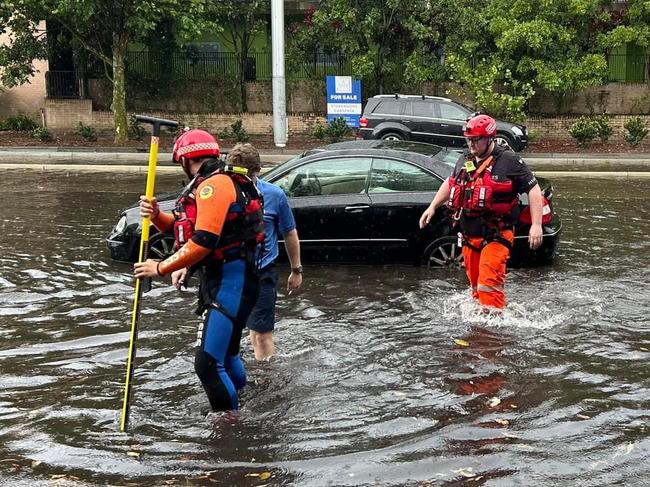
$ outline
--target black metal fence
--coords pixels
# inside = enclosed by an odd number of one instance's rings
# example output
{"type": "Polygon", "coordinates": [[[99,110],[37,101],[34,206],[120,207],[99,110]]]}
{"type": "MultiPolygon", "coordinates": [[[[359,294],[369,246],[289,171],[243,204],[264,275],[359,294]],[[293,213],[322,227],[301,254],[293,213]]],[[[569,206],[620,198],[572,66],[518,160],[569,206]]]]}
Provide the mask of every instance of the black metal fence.
{"type": "Polygon", "coordinates": [[[49,71],[45,73],[46,87],[46,93],[48,98],[61,99],[66,99],[83,98],[83,83],[75,71],[49,71]]]}
{"type": "MultiPolygon", "coordinates": [[[[236,53],[184,51],[165,53],[153,51],[129,51],[126,61],[127,75],[144,79],[161,79],[168,78],[180,80],[215,80],[227,78],[239,79],[240,59],[236,53]]],[[[296,79],[323,78],[327,75],[352,75],[351,62],[339,55],[319,54],[311,58],[287,66],[286,75],[287,79],[296,79]]],[[[635,55],[613,54],[608,57],[608,82],[636,83],[648,82],[648,55],[635,55]]],[[[46,75],[46,90],[48,98],[83,98],[85,82],[75,71],[48,71],[46,75]]],[[[272,76],[272,64],[271,53],[251,53],[244,64],[244,76],[247,81],[262,80],[270,80],[272,76]]],[[[100,73],[89,77],[102,77],[100,73]]]]}
{"type": "MultiPolygon", "coordinates": [[[[127,58],[127,72],[132,75],[147,79],[160,78],[163,74],[176,79],[196,80],[215,79],[226,77],[238,78],[241,70],[239,55],[235,53],[188,51],[178,51],[170,53],[165,53],[153,51],[129,51],[127,58]]],[[[351,75],[351,63],[338,55],[329,55],[319,54],[311,59],[307,59],[295,65],[287,66],[286,77],[290,79],[303,79],[328,75],[351,75]]],[[[270,80],[272,76],[272,55],[269,51],[264,53],[250,53],[247,57],[243,67],[245,79],[250,81],[257,80],[270,80]]]]}

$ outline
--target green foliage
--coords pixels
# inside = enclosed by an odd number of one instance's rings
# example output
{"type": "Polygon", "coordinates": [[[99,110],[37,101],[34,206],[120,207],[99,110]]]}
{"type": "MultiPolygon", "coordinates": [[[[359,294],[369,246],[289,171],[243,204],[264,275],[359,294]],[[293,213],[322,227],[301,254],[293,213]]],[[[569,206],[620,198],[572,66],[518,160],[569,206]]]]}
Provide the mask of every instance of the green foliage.
{"type": "Polygon", "coordinates": [[[221,138],[231,139],[237,142],[245,142],[249,141],[250,137],[248,133],[243,126],[242,119],[237,119],[231,124],[230,128],[222,131],[217,135],[221,138]]]}
{"type": "Polygon", "coordinates": [[[97,135],[95,129],[80,122],[75,130],[75,134],[79,135],[86,141],[97,141],[97,135]]]}
{"type": "Polygon", "coordinates": [[[613,129],[610,123],[609,116],[608,118],[606,115],[594,116],[593,119],[596,124],[598,128],[597,134],[603,143],[606,143],[613,132],[613,129]]]}
{"type": "Polygon", "coordinates": [[[318,122],[313,129],[312,134],[316,139],[321,140],[327,139],[328,143],[335,143],[344,140],[352,135],[352,129],[347,124],[344,118],[335,118],[326,126],[325,126],[318,122]]]}
{"type": "Polygon", "coordinates": [[[528,129],[528,141],[529,145],[531,145],[536,142],[539,138],[539,132],[536,130],[532,129],[528,129]]]}
{"type": "Polygon", "coordinates": [[[600,126],[593,118],[584,116],[579,118],[570,128],[569,131],[570,135],[574,138],[579,146],[584,147],[588,147],[591,143],[598,135],[600,126]]]}
{"type": "MultiPolygon", "coordinates": [[[[410,82],[436,81],[441,73],[434,67],[440,64],[439,55],[445,42],[444,33],[453,30],[455,15],[460,9],[452,7],[451,0],[435,0],[430,2],[407,0],[374,1],[370,0],[321,0],[317,6],[307,11],[303,20],[289,26],[287,49],[288,68],[292,70],[306,65],[305,60],[319,59],[323,55],[336,55],[351,63],[353,76],[362,80],[366,89],[371,92],[383,92],[385,88],[398,83],[408,74],[410,82]]],[[[309,75],[315,78],[321,77],[323,73],[314,69],[309,75]]]]}
{"type": "Polygon", "coordinates": [[[325,139],[326,132],[327,128],[326,126],[319,122],[317,122],[312,130],[312,136],[316,139],[321,141],[325,139]]]}
{"type": "Polygon", "coordinates": [[[248,109],[246,98],[246,64],[255,39],[259,35],[266,35],[265,28],[267,21],[267,16],[270,12],[270,0],[220,0],[207,2],[207,17],[214,21],[217,25],[225,25],[229,27],[220,31],[219,40],[232,52],[236,53],[239,61],[238,78],[239,95],[241,111],[246,113],[248,109]]]}
{"type": "Polygon", "coordinates": [[[0,123],[0,131],[31,131],[37,128],[39,125],[26,115],[20,112],[19,114],[11,116],[1,122],[0,123]]]}
{"type": "Polygon", "coordinates": [[[474,100],[474,105],[492,116],[505,119],[512,122],[522,122],[527,118],[524,109],[527,102],[535,93],[530,83],[522,83],[515,79],[509,69],[504,69],[503,65],[498,64],[492,59],[482,59],[473,67],[469,60],[450,55],[448,59],[448,66],[451,72],[451,77],[455,80],[466,90],[468,95],[474,100]]]}
{"type": "Polygon", "coordinates": [[[142,140],[148,132],[142,126],[136,118],[134,114],[129,117],[128,133],[130,139],[142,140]]]}
{"type": "Polygon", "coordinates": [[[644,120],[640,117],[633,117],[624,124],[625,131],[624,136],[625,140],[633,147],[637,147],[643,140],[648,135],[649,131],[645,124],[644,120]]]}
{"type": "Polygon", "coordinates": [[[31,131],[31,134],[32,138],[39,140],[41,142],[47,142],[53,140],[53,136],[52,136],[51,132],[48,131],[47,128],[41,127],[37,127],[31,131]]]}
{"type": "Polygon", "coordinates": [[[18,0],[0,3],[0,33],[8,26],[12,32],[12,44],[0,46],[0,82],[9,87],[26,82],[34,72],[32,60],[47,58],[47,44],[44,31],[37,26],[42,19],[61,28],[61,33],[47,40],[52,45],[63,43],[77,50],[85,50],[105,68],[106,76],[114,86],[112,105],[115,120],[116,136],[120,141],[126,139],[128,132],[125,103],[124,74],[124,60],[129,43],[144,40],[157,30],[161,23],[167,20],[172,21],[172,30],[178,40],[196,39],[202,31],[218,32],[220,28],[208,22],[202,15],[209,0],[122,0],[117,3],[113,0],[18,0]]]}

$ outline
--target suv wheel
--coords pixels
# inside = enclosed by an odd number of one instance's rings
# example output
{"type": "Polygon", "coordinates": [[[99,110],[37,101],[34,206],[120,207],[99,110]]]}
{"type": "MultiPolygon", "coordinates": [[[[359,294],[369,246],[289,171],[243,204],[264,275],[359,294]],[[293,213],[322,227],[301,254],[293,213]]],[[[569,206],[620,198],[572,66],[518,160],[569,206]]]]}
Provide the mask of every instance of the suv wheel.
{"type": "Polygon", "coordinates": [[[454,236],[444,236],[435,240],[426,247],[423,253],[423,263],[429,268],[457,268],[459,269],[463,267],[463,259],[462,250],[458,245],[458,239],[454,236]]]}
{"type": "Polygon", "coordinates": [[[405,138],[402,133],[394,132],[386,132],[381,135],[381,140],[404,140],[405,138]]]}
{"type": "Polygon", "coordinates": [[[496,137],[496,143],[500,145],[507,145],[511,150],[515,151],[515,148],[514,139],[510,136],[506,134],[502,133],[498,133],[496,137]]]}

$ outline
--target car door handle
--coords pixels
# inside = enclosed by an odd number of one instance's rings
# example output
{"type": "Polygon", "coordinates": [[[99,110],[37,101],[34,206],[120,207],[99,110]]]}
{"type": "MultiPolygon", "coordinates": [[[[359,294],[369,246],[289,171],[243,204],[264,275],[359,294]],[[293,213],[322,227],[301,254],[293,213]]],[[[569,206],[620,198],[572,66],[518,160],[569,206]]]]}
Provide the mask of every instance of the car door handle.
{"type": "Polygon", "coordinates": [[[411,122],[411,120],[401,120],[402,123],[406,124],[411,122]]]}
{"type": "Polygon", "coordinates": [[[443,127],[449,127],[449,125],[447,124],[440,124],[442,128],[443,127]]]}
{"type": "Polygon", "coordinates": [[[361,204],[362,205],[357,205],[349,206],[345,207],[345,211],[349,213],[358,213],[364,210],[369,208],[369,205],[361,204]]]}

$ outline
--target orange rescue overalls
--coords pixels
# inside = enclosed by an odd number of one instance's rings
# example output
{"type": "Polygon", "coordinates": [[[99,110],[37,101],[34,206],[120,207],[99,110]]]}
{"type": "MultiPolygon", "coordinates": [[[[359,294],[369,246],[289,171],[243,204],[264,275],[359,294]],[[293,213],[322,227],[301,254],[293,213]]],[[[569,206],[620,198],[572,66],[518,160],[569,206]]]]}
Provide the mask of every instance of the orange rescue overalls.
{"type": "Polygon", "coordinates": [[[495,161],[492,155],[482,162],[478,169],[474,168],[473,161],[468,161],[456,177],[450,177],[450,195],[448,206],[455,212],[454,218],[463,228],[463,219],[479,220],[481,231],[470,234],[466,232],[459,233],[463,246],[462,250],[466,272],[472,288],[472,296],[483,305],[502,309],[506,304],[504,288],[506,265],[514,239],[513,225],[509,218],[518,203],[518,196],[513,191],[512,181],[496,182],[491,179],[491,172],[495,161]]]}

